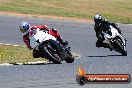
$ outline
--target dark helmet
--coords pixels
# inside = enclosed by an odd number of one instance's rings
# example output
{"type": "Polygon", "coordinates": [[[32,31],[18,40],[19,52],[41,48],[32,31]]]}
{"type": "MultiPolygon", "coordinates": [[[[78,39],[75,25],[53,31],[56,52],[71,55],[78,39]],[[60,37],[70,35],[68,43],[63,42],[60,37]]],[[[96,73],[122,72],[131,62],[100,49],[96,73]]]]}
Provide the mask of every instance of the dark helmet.
{"type": "Polygon", "coordinates": [[[94,20],[96,26],[100,26],[102,22],[103,19],[101,15],[100,14],[96,14],[98,15],[95,15],[94,20]]]}

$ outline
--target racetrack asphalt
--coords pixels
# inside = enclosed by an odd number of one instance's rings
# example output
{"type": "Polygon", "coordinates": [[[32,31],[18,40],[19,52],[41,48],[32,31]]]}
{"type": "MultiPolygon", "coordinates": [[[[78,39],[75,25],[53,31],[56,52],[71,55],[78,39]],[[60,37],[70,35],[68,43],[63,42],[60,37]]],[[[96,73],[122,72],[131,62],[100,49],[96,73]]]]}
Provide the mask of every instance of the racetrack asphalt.
{"type": "Polygon", "coordinates": [[[88,74],[108,74],[112,73],[119,74],[128,74],[132,75],[132,46],[131,48],[132,42],[132,25],[127,25],[121,24],[119,25],[125,38],[127,38],[127,46],[128,56],[120,56],[120,54],[114,51],[109,51],[109,49],[101,48],[96,48],[95,45],[96,40],[95,33],[93,29],[93,24],[91,23],[86,23],[73,21],[61,20],[46,19],[27,17],[22,17],[10,16],[0,15],[0,43],[5,43],[19,45],[24,45],[23,41],[22,40],[22,36],[18,29],[19,27],[20,22],[24,21],[28,21],[31,25],[35,25],[46,24],[51,28],[52,27],[58,29],[63,38],[63,39],[68,41],[70,46],[71,46],[72,51],[81,55],[81,58],[75,60],[75,62],[70,64],[64,62],[61,64],[56,64],[34,65],[21,65],[5,66],[1,66],[0,69],[0,88],[132,88],[132,83],[126,84],[87,84],[83,86],[78,85],[76,82],[76,75],[78,67],[81,66],[85,69],[88,74]]]}

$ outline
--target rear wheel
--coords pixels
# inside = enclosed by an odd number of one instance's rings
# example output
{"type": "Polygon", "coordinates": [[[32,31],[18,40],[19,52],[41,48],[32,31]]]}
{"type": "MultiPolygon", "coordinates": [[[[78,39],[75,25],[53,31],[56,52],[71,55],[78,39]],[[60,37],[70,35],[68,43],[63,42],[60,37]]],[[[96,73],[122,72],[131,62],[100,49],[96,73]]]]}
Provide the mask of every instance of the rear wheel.
{"type": "Polygon", "coordinates": [[[33,50],[32,54],[34,58],[39,58],[40,56],[40,54],[38,50],[33,49],[33,50]]]}

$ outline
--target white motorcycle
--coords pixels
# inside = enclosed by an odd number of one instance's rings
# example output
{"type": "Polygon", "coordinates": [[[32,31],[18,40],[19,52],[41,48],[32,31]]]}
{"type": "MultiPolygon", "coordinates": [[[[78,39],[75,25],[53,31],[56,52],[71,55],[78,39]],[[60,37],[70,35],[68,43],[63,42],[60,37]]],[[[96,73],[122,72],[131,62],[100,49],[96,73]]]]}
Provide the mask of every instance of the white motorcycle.
{"type": "Polygon", "coordinates": [[[108,44],[108,45],[111,49],[116,51],[120,53],[124,56],[127,56],[126,43],[126,39],[124,39],[122,35],[118,33],[118,32],[113,26],[109,25],[110,29],[106,31],[104,31],[102,32],[104,36],[105,40],[102,42],[108,44]]]}
{"type": "Polygon", "coordinates": [[[36,57],[37,58],[41,56],[41,57],[45,57],[50,61],[51,61],[56,64],[61,64],[61,61],[64,60],[68,63],[72,63],[74,60],[75,59],[70,51],[70,48],[67,46],[61,46],[54,36],[50,35],[47,31],[40,30],[38,27],[38,29],[32,30],[29,31],[30,43],[31,47],[33,48],[33,52],[33,57],[36,57]],[[60,49],[61,47],[61,56],[60,53],[58,51],[58,49],[60,49]],[[35,55],[34,53],[36,53],[37,51],[37,54],[40,54],[38,55],[35,55]]]}

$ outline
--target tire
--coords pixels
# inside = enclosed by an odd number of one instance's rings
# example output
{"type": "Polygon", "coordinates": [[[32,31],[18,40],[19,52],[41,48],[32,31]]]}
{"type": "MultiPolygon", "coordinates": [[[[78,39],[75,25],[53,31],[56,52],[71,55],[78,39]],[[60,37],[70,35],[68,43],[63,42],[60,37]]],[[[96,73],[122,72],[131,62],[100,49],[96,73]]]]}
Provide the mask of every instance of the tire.
{"type": "Polygon", "coordinates": [[[64,60],[68,63],[70,63],[74,62],[75,58],[71,56],[70,56],[64,60]]]}
{"type": "Polygon", "coordinates": [[[127,51],[124,50],[120,43],[116,40],[115,43],[117,47],[118,47],[121,52],[120,52],[123,56],[127,56],[127,51]]]}
{"type": "Polygon", "coordinates": [[[33,57],[35,58],[39,58],[40,56],[39,51],[38,51],[34,49],[32,53],[33,57]]]}
{"type": "Polygon", "coordinates": [[[75,59],[71,53],[69,51],[69,57],[68,57],[64,60],[68,63],[70,63],[74,62],[75,59]]]}
{"type": "Polygon", "coordinates": [[[57,58],[53,55],[51,54],[49,50],[48,50],[46,46],[44,46],[43,49],[44,53],[45,53],[47,58],[51,61],[56,64],[61,64],[61,60],[57,58]]]}

